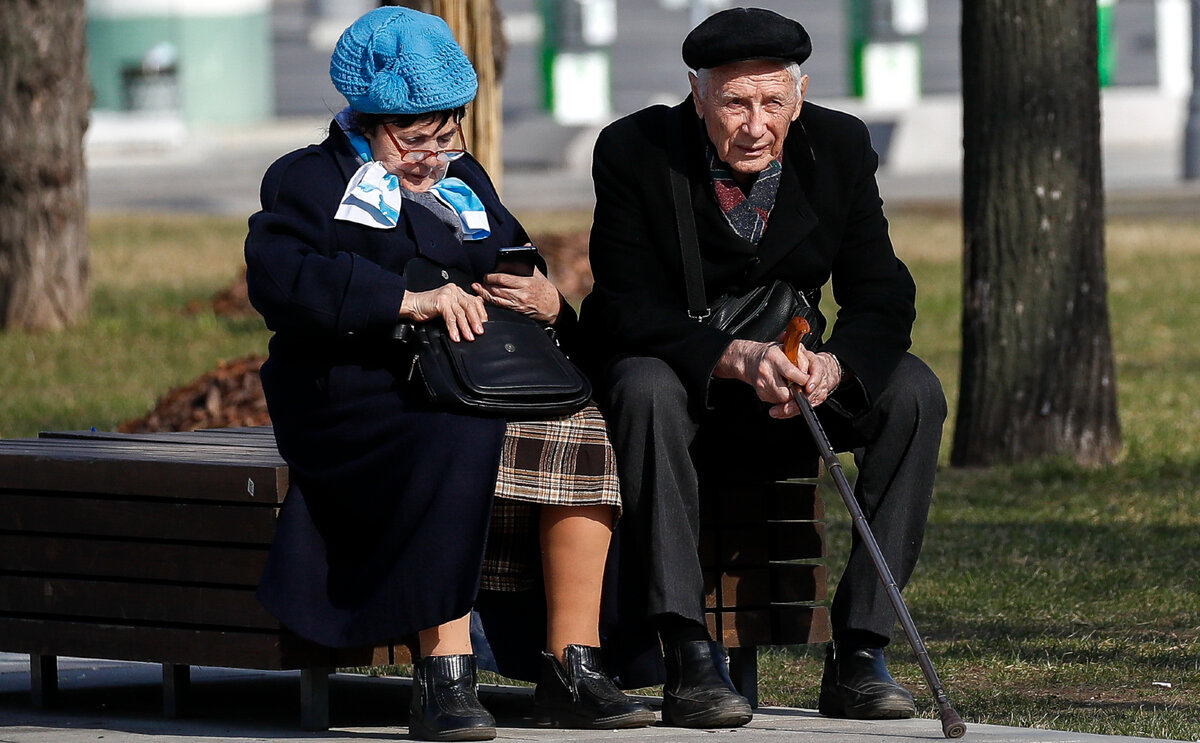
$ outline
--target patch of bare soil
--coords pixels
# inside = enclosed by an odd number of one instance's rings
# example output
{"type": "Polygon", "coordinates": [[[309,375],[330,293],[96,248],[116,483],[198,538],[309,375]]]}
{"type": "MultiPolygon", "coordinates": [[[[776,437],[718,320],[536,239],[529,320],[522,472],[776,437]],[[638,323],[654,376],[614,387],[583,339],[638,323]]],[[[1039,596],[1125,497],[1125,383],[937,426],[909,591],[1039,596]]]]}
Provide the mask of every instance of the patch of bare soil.
{"type": "Polygon", "coordinates": [[[188,314],[196,314],[210,307],[216,315],[232,319],[239,319],[252,316],[257,312],[250,303],[244,267],[240,276],[229,285],[213,296],[209,302],[192,301],[187,308],[188,314]]]}
{"type": "Polygon", "coordinates": [[[589,234],[586,230],[568,233],[550,234],[541,236],[537,243],[538,248],[547,261],[550,277],[572,305],[576,305],[591,291],[593,280],[588,257],[589,234]]]}
{"type": "Polygon", "coordinates": [[[120,432],[133,433],[173,431],[188,431],[205,428],[238,427],[268,425],[270,422],[258,372],[265,358],[261,356],[251,356],[229,362],[221,361],[216,368],[188,384],[169,391],[159,399],[152,411],[144,417],[124,422],[119,427],[120,432]]]}

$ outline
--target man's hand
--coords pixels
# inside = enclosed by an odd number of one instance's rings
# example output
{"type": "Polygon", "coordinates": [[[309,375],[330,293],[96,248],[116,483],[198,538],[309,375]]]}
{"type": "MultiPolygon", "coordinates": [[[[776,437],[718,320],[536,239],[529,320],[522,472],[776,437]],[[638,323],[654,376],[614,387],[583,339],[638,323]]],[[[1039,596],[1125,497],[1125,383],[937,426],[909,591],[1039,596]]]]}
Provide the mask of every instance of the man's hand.
{"type": "Polygon", "coordinates": [[[800,413],[791,393],[791,384],[799,385],[812,406],[820,405],[841,381],[840,366],[828,352],[816,354],[801,348],[797,365],[788,360],[779,344],[740,340],[733,340],[722,355],[714,370],[714,377],[740,379],[753,387],[759,399],[772,404],[768,414],[776,418],[790,418],[800,413]]]}

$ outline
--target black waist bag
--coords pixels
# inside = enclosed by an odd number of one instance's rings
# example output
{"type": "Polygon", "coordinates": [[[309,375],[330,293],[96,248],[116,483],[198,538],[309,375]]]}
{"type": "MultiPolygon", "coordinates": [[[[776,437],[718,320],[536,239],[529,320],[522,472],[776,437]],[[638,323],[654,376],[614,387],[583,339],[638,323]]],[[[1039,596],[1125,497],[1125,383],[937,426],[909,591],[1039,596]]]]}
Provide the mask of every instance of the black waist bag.
{"type": "Polygon", "coordinates": [[[811,305],[806,295],[786,282],[777,280],[768,285],[755,287],[742,294],[727,294],[720,297],[709,307],[709,313],[704,322],[728,332],[736,338],[773,343],[786,328],[791,319],[798,316],[804,318],[810,326],[809,332],[803,337],[802,343],[812,351],[820,345],[825,323],[823,318],[811,305]]]}
{"type": "MultiPolygon", "coordinates": [[[[452,341],[441,320],[412,324],[411,343],[415,346],[414,373],[420,380],[431,401],[438,407],[454,412],[512,419],[528,419],[566,416],[581,410],[590,400],[592,389],[587,379],[561,351],[550,328],[528,316],[502,308],[488,305],[484,332],[471,341],[452,341]]],[[[470,279],[457,270],[438,266],[422,258],[409,261],[405,274],[411,288],[422,291],[452,281],[469,290],[470,279]],[[441,281],[429,287],[427,278],[431,271],[435,281],[441,276],[441,281]]]]}

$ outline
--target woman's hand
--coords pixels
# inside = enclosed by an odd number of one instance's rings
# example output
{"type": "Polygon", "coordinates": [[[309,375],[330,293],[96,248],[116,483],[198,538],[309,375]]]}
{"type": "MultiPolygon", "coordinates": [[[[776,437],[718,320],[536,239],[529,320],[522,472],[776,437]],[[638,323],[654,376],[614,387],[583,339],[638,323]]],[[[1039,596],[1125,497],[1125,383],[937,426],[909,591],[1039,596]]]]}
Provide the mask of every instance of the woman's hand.
{"type": "Polygon", "coordinates": [[[432,290],[420,292],[405,291],[399,311],[400,317],[420,322],[440,317],[444,320],[451,340],[457,342],[464,338],[469,341],[484,332],[483,322],[487,319],[486,309],[483,298],[468,293],[455,284],[447,284],[432,290]]]}
{"type": "Polygon", "coordinates": [[[472,285],[474,290],[487,302],[502,307],[513,310],[550,324],[556,321],[561,310],[561,296],[556,287],[539,269],[535,268],[532,276],[525,277],[502,273],[485,274],[483,282],[472,285]]]}

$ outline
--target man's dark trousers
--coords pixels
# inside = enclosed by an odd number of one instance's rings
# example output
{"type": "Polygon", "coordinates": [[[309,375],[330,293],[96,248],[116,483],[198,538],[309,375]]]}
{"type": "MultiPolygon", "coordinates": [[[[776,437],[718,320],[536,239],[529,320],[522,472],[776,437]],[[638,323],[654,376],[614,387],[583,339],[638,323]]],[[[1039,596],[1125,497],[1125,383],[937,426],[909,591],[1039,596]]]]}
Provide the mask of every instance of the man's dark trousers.
{"type": "MultiPolygon", "coordinates": [[[[625,512],[622,518],[621,581],[646,582],[646,616],[676,614],[704,625],[702,576],[698,561],[699,507],[697,461],[704,471],[743,472],[775,479],[787,476],[817,456],[810,432],[800,416],[782,421],[770,418],[747,384],[726,380],[713,381],[710,395],[711,411],[690,403],[682,383],[665,361],[650,357],[627,357],[614,362],[607,371],[604,399],[606,416],[619,465],[625,512]]],[[[859,472],[854,490],[891,571],[901,587],[906,584],[919,557],[933,486],[947,402],[935,374],[918,358],[907,353],[870,409],[853,419],[837,414],[830,405],[817,406],[818,415],[836,451],[853,451],[859,472]]],[[[890,637],[895,615],[867,551],[855,533],[847,566],[830,607],[835,641],[850,638],[849,632],[865,631],[884,638],[890,637]]]]}

